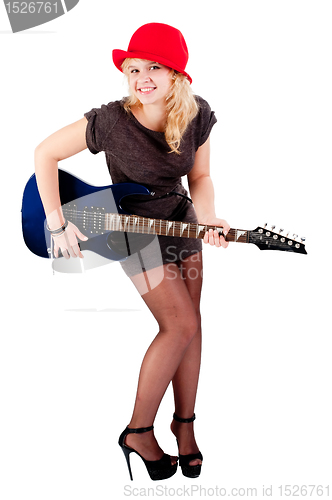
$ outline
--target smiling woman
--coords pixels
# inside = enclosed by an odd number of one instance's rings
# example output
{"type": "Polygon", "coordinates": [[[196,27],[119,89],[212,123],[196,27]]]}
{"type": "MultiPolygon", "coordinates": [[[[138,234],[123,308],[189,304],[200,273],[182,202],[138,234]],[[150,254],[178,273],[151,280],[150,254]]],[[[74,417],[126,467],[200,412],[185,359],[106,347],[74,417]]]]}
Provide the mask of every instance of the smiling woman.
{"type": "Polygon", "coordinates": [[[135,60],[135,67],[129,58],[130,65],[128,69],[130,90],[135,94],[136,92],[142,100],[146,95],[152,96],[152,98],[145,101],[141,101],[142,104],[150,104],[157,103],[159,99],[163,102],[170,90],[172,81],[171,78],[171,69],[151,61],[135,60]]]}
{"type": "MultiPolygon", "coordinates": [[[[131,183],[142,184],[156,194],[143,201],[135,198],[131,203],[130,213],[151,218],[182,221],[182,228],[191,222],[223,228],[223,232],[209,230],[204,237],[204,243],[226,248],[228,244],[225,239],[230,227],[226,221],[215,216],[214,193],[210,172],[210,133],[217,120],[208,103],[202,97],[192,94],[191,78],[185,70],[188,59],[188,50],[183,36],[179,30],[168,25],[157,23],[150,23],[139,28],[132,37],[127,51],[113,50],[113,60],[117,68],[128,76],[130,95],[119,101],[113,101],[85,113],[84,118],[51,135],[36,148],[35,163],[37,183],[47,218],[48,227],[53,236],[56,257],[60,251],[65,258],[82,257],[77,240],[85,238],[75,225],[64,220],[58,186],[58,162],[87,148],[94,154],[104,152],[113,183],[131,183]],[[186,174],[193,204],[180,179],[186,174]]],[[[146,352],[141,367],[133,412],[129,423],[118,439],[126,459],[131,479],[130,453],[137,453],[143,460],[152,480],[168,479],[176,472],[178,458],[164,453],[154,435],[153,424],[162,399],[169,384],[173,385],[174,409],[171,429],[177,441],[179,453],[179,464],[184,475],[191,478],[200,476],[203,457],[196,442],[193,423],[195,419],[194,411],[200,368],[201,344],[200,300],[202,284],[202,241],[192,238],[158,236],[157,250],[145,249],[129,256],[121,265],[142,297],[158,324],[159,331],[146,352]]]]}

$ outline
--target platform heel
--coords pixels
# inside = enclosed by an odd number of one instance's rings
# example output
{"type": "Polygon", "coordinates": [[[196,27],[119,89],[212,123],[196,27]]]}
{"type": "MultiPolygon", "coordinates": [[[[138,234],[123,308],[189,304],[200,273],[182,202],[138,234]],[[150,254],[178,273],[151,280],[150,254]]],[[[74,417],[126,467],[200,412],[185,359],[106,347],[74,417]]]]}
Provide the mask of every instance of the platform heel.
{"type": "MultiPolygon", "coordinates": [[[[181,468],[183,475],[189,478],[196,478],[200,476],[201,470],[201,464],[195,465],[189,465],[192,460],[198,459],[203,461],[203,457],[201,452],[192,454],[184,455],[179,454],[179,464],[181,468]]],[[[178,422],[183,423],[190,423],[194,421],[196,417],[194,413],[192,418],[187,419],[179,418],[174,412],[173,419],[178,422]]],[[[178,440],[177,443],[178,445],[178,440]]]]}
{"type": "Polygon", "coordinates": [[[152,480],[159,480],[168,479],[176,473],[178,464],[171,465],[171,459],[170,455],[164,454],[161,459],[154,461],[149,461],[145,459],[135,450],[125,444],[125,439],[128,434],[133,433],[142,433],[147,432],[153,430],[154,426],[144,428],[137,428],[133,429],[128,427],[122,432],[119,438],[119,444],[125,456],[128,468],[130,479],[133,480],[133,478],[130,461],[130,454],[133,452],[137,454],[143,461],[145,465],[149,475],[152,480]]]}

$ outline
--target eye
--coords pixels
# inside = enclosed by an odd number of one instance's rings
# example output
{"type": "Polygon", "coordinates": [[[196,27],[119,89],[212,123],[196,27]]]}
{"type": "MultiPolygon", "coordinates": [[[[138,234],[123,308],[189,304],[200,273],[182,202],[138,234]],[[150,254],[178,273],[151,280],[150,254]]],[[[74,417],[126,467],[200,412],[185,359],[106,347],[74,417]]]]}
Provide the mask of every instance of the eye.
{"type": "Polygon", "coordinates": [[[134,73],[138,72],[138,70],[137,69],[133,69],[129,72],[134,73]]]}
{"type": "Polygon", "coordinates": [[[149,68],[151,69],[160,69],[160,67],[156,65],[154,65],[149,68]]]}

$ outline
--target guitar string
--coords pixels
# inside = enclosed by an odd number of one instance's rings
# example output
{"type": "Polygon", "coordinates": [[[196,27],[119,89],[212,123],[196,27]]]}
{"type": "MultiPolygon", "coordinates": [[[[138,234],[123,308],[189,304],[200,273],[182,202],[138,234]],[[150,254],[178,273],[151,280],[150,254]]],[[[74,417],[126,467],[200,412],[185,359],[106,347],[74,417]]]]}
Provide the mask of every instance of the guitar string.
{"type": "MultiPolygon", "coordinates": [[[[191,229],[199,225],[208,228],[212,227],[213,228],[218,226],[205,225],[194,223],[189,223],[178,221],[172,221],[160,219],[155,219],[133,215],[121,214],[108,214],[88,212],[71,210],[66,209],[62,211],[68,218],[72,216],[72,219],[81,223],[85,221],[88,223],[105,224],[104,228],[106,231],[106,223],[110,223],[112,226],[113,218],[117,218],[118,220],[114,222],[120,222],[121,225],[132,225],[136,226],[135,218],[138,220],[137,228],[143,221],[143,226],[146,225],[148,226],[151,225],[151,221],[154,221],[153,225],[162,226],[160,227],[166,228],[170,225],[180,226],[181,224],[185,224],[192,225],[191,229]],[[123,221],[124,218],[129,218],[129,221],[123,221]]],[[[179,227],[179,229],[183,229],[179,227]]]]}
{"type": "Polygon", "coordinates": [[[141,222],[146,223],[150,223],[152,220],[158,224],[163,224],[166,226],[170,224],[187,224],[200,225],[206,227],[220,227],[220,226],[192,223],[188,222],[176,221],[160,219],[156,219],[134,215],[120,214],[114,213],[104,214],[100,213],[95,214],[92,212],[77,211],[69,210],[63,210],[64,215],[68,215],[76,219],[81,221],[87,219],[88,221],[109,222],[108,219],[112,222],[112,218],[117,217],[120,221],[124,218],[129,218],[130,222],[134,222],[134,219],[137,219],[141,222]]]}
{"type": "MultiPolygon", "coordinates": [[[[95,220],[100,220],[103,222],[108,222],[107,218],[108,219],[112,219],[114,216],[120,219],[125,218],[133,219],[137,219],[144,222],[149,222],[153,221],[167,225],[170,223],[176,223],[181,224],[181,221],[175,221],[160,219],[156,219],[130,214],[107,213],[109,214],[80,211],[71,210],[65,209],[63,211],[64,215],[70,214],[76,219],[84,220],[85,219],[92,221],[95,220]]],[[[217,225],[212,227],[218,227],[217,225]]],[[[191,224],[196,224],[195,222],[191,224]]],[[[207,226],[211,227],[208,225],[203,225],[207,226]]]]}

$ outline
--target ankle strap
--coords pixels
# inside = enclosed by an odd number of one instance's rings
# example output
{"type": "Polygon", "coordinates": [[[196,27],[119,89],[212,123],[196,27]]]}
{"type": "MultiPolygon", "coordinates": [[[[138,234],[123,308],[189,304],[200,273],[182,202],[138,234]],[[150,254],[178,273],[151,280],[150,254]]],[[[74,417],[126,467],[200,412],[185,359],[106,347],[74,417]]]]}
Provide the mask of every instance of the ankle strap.
{"type": "Polygon", "coordinates": [[[154,429],[154,428],[153,424],[152,426],[144,428],[131,428],[127,427],[127,433],[144,433],[150,431],[154,429]]]}
{"type": "Polygon", "coordinates": [[[195,412],[192,417],[187,419],[182,418],[178,417],[174,412],[173,417],[173,419],[179,422],[184,423],[190,423],[192,422],[196,419],[195,412]]]}

